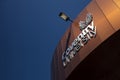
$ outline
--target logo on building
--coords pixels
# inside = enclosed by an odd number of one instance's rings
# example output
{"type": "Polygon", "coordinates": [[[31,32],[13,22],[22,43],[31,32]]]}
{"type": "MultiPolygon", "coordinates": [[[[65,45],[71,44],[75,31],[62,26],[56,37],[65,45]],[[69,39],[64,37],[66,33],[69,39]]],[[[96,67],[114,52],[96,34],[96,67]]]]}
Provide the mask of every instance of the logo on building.
{"type": "Polygon", "coordinates": [[[93,17],[91,13],[88,13],[86,17],[85,21],[80,21],[79,24],[80,29],[82,32],[78,35],[67,49],[63,52],[62,57],[62,63],[65,68],[69,62],[70,64],[70,62],[78,52],[78,50],[79,52],[81,48],[84,47],[85,43],[86,45],[87,43],[91,38],[95,38],[96,34],[96,26],[94,26],[94,24],[93,17]]]}

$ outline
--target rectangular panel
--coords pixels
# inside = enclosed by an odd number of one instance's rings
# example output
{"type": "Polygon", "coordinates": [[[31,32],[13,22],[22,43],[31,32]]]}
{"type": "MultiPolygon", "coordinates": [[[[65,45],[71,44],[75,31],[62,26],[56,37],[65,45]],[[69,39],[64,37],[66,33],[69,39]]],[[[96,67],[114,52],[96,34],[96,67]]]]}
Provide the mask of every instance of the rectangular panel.
{"type": "Polygon", "coordinates": [[[96,0],[97,3],[103,12],[104,14],[107,18],[111,24],[114,28],[116,30],[120,29],[120,25],[119,27],[120,24],[120,20],[119,22],[120,16],[120,9],[116,6],[118,5],[114,4],[113,0],[96,0]]]}

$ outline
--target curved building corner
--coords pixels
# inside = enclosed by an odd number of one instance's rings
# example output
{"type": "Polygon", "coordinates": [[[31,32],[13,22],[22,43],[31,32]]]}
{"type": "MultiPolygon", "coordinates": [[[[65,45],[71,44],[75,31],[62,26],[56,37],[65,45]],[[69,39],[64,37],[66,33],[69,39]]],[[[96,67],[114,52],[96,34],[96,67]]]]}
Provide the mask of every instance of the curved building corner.
{"type": "Polygon", "coordinates": [[[65,33],[57,46],[54,53],[51,66],[51,79],[54,80],[120,80],[120,0],[92,0],[83,10],[83,11],[79,13],[77,17],[70,26],[68,30],[65,33]]]}

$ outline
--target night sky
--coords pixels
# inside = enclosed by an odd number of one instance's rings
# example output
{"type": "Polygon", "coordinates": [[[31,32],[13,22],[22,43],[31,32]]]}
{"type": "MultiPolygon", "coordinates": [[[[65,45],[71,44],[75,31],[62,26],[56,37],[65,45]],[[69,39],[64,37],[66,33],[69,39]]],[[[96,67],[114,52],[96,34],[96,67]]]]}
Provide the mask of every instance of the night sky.
{"type": "Polygon", "coordinates": [[[54,54],[55,49],[59,41],[65,32],[69,27],[71,23],[70,22],[66,22],[59,18],[58,16],[59,12],[63,11],[67,14],[74,20],[77,16],[82,10],[90,1],[91,0],[0,0],[0,80],[50,80],[51,63],[53,54],[54,54]]]}

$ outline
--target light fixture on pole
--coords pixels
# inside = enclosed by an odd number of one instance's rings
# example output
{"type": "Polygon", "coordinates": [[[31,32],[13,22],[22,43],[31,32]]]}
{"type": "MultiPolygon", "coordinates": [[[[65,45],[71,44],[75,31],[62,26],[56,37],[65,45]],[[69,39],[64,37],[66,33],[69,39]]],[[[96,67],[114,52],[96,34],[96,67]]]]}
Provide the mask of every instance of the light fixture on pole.
{"type": "Polygon", "coordinates": [[[71,17],[68,17],[65,13],[61,12],[59,13],[59,17],[63,19],[65,21],[69,21],[74,22],[69,18],[71,17]]]}

